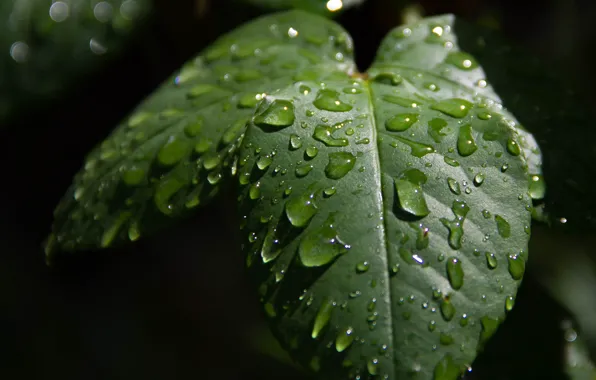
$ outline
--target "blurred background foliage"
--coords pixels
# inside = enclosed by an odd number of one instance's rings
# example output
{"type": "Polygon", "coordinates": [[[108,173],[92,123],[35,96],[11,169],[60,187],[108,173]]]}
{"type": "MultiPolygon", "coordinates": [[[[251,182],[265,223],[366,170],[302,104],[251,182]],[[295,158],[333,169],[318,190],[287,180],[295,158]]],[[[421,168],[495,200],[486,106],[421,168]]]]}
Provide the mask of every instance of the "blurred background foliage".
{"type": "MultiPolygon", "coordinates": [[[[0,377],[26,379],[52,378],[71,379],[152,379],[201,377],[224,379],[307,379],[304,373],[292,366],[265,334],[255,298],[245,286],[243,259],[238,253],[233,191],[223,197],[225,206],[210,206],[191,220],[129,247],[65,260],[52,270],[46,268],[40,246],[49,229],[53,208],[78,169],[84,155],[112,129],[140,100],[152,91],[180,65],[225,32],[271,9],[259,6],[267,0],[5,0],[0,3],[0,160],[4,163],[0,194],[4,206],[0,216],[0,298],[3,302],[0,317],[0,377]]],[[[592,362],[596,357],[596,242],[591,233],[534,226],[529,271],[517,298],[515,309],[475,363],[468,379],[596,379],[592,362]]],[[[364,71],[371,62],[382,37],[405,19],[450,12],[501,33],[560,73],[568,87],[575,89],[589,109],[596,105],[594,58],[596,31],[593,25],[596,3],[591,0],[545,0],[537,5],[511,0],[371,0],[327,14],[334,17],[354,36],[358,66],[364,71]]],[[[596,132],[588,128],[582,132],[590,151],[596,152],[596,132]]],[[[328,1],[304,0],[305,4],[326,14],[328,1]]],[[[270,0],[275,5],[297,5],[294,0],[270,0]]]]}

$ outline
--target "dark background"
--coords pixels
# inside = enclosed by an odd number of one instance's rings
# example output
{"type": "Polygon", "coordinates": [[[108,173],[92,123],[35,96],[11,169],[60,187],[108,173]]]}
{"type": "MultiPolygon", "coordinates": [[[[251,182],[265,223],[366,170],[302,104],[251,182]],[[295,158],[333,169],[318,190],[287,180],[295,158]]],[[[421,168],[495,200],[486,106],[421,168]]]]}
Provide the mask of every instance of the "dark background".
{"type": "MultiPolygon", "coordinates": [[[[63,260],[52,270],[45,265],[41,244],[49,230],[53,209],[86,155],[138,102],[184,62],[224,32],[259,14],[256,9],[232,4],[231,0],[160,0],[153,18],[141,29],[123,55],[103,67],[90,78],[65,89],[65,97],[56,98],[43,107],[32,108],[0,130],[0,161],[2,166],[0,188],[0,379],[176,379],[193,378],[250,379],[305,378],[299,372],[252,351],[248,332],[260,323],[257,299],[247,288],[243,274],[244,256],[239,252],[233,215],[233,194],[224,194],[217,207],[210,205],[193,218],[157,235],[121,249],[63,260]]],[[[498,23],[503,34],[550,62],[566,64],[568,81],[587,90],[596,82],[589,62],[596,42],[593,19],[596,14],[595,1],[550,0],[534,4],[511,0],[429,0],[420,2],[428,15],[450,12],[488,24],[498,23]]],[[[472,379],[562,379],[562,334],[559,323],[566,314],[529,275],[524,281],[513,312],[475,364],[472,379]]],[[[365,71],[383,35],[399,23],[400,1],[370,0],[363,7],[346,12],[338,19],[354,37],[358,64],[365,71]]]]}

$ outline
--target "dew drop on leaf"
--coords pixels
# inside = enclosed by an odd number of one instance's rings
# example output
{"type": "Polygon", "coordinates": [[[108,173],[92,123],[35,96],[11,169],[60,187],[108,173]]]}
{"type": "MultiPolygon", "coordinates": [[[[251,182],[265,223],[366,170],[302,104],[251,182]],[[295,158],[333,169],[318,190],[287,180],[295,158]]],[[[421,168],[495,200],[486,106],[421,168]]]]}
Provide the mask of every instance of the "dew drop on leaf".
{"type": "Polygon", "coordinates": [[[399,114],[387,120],[386,125],[386,129],[390,131],[397,132],[402,132],[408,130],[412,125],[418,121],[419,114],[409,113],[399,114]]]}
{"type": "Polygon", "coordinates": [[[328,324],[331,318],[332,313],[335,306],[335,303],[326,298],[323,302],[318,311],[314,322],[313,329],[311,335],[312,338],[315,339],[319,336],[322,331],[328,324]]]}
{"type": "Polygon", "coordinates": [[[504,238],[506,238],[510,237],[511,231],[510,225],[503,217],[499,215],[495,215],[495,220],[497,225],[497,229],[500,236],[504,238]]]}
{"type": "Polygon", "coordinates": [[[440,310],[443,317],[446,321],[451,321],[453,318],[456,312],[455,308],[449,299],[445,298],[441,303],[440,310]]]}
{"type": "Polygon", "coordinates": [[[471,124],[467,124],[460,127],[458,136],[457,145],[458,152],[462,157],[466,157],[474,153],[478,148],[473,136],[472,135],[472,129],[471,124]]]}
{"type": "Polygon", "coordinates": [[[190,149],[189,142],[180,138],[176,136],[170,136],[164,145],[160,149],[157,156],[159,163],[165,166],[171,166],[177,163],[187,154],[190,149]]]}
{"type": "Polygon", "coordinates": [[[301,241],[298,250],[301,263],[306,267],[318,267],[326,265],[330,263],[337,257],[347,252],[350,246],[344,243],[339,237],[336,229],[333,224],[334,222],[333,216],[330,216],[319,229],[312,230],[307,233],[301,241]]]}
{"type": "Polygon", "coordinates": [[[286,204],[285,209],[287,218],[293,226],[302,228],[307,226],[311,219],[317,212],[317,208],[314,199],[314,192],[307,192],[291,199],[286,204]]]}
{"type": "Polygon", "coordinates": [[[311,159],[316,157],[318,153],[318,148],[314,146],[310,146],[306,148],[305,153],[308,158],[312,158],[311,159]]]}
{"type": "Polygon", "coordinates": [[[315,128],[313,135],[314,138],[329,147],[341,147],[349,145],[349,141],[345,138],[336,138],[332,136],[333,130],[331,127],[322,125],[320,125],[315,128]]]}
{"type": "Polygon", "coordinates": [[[455,219],[451,221],[445,218],[441,218],[440,221],[447,227],[449,231],[449,235],[448,242],[451,247],[456,250],[461,248],[461,241],[464,234],[463,228],[463,224],[465,220],[466,216],[469,211],[469,207],[465,202],[461,201],[455,200],[452,205],[452,210],[455,216],[455,219]]]}
{"type": "Polygon", "coordinates": [[[464,280],[464,272],[460,260],[454,257],[452,257],[447,260],[447,272],[449,281],[453,289],[458,290],[463,286],[464,280]]]}
{"type": "Polygon", "coordinates": [[[419,217],[424,217],[430,213],[421,187],[407,180],[395,179],[395,187],[397,194],[400,209],[409,214],[419,217]]]}
{"type": "Polygon", "coordinates": [[[450,99],[443,100],[431,105],[431,109],[439,111],[449,116],[456,118],[461,118],[466,117],[473,104],[466,100],[457,98],[452,98],[450,99]]]}
{"type": "Polygon", "coordinates": [[[523,258],[518,255],[512,254],[508,256],[508,266],[509,272],[514,280],[522,280],[525,270],[525,262],[523,258]]]}
{"type": "Polygon", "coordinates": [[[461,193],[460,185],[459,182],[452,178],[448,178],[447,180],[449,189],[450,189],[452,193],[456,195],[460,195],[461,193]]]}
{"type": "Polygon", "coordinates": [[[445,62],[454,66],[462,70],[472,70],[478,67],[478,63],[471,55],[463,52],[450,52],[445,60],[445,62]]]}
{"type": "Polygon", "coordinates": [[[494,269],[496,268],[498,264],[497,259],[494,253],[486,252],[485,254],[487,262],[487,265],[489,269],[494,269]]]}
{"type": "Polygon", "coordinates": [[[513,156],[519,156],[521,152],[521,150],[519,144],[514,139],[510,138],[507,142],[507,152],[513,156]]]}
{"type": "Polygon", "coordinates": [[[287,127],[293,124],[295,120],[294,107],[290,101],[277,99],[269,103],[263,103],[259,109],[257,114],[254,118],[254,123],[260,127],[283,128],[287,127]]]}
{"type": "Polygon", "coordinates": [[[545,195],[546,189],[546,185],[542,175],[531,175],[530,178],[529,194],[533,200],[538,200],[543,199],[545,195]]]}
{"type": "Polygon", "coordinates": [[[296,176],[300,178],[307,176],[312,170],[315,167],[312,165],[307,163],[300,166],[296,167],[295,172],[296,176]]]}
{"type": "Polygon", "coordinates": [[[339,92],[332,90],[327,89],[323,89],[318,92],[316,97],[313,103],[315,107],[321,110],[329,111],[334,112],[345,112],[349,111],[354,107],[340,100],[339,96],[339,92]]]}
{"type": "Polygon", "coordinates": [[[437,363],[434,369],[433,376],[433,380],[457,380],[460,375],[460,370],[458,366],[454,362],[451,354],[447,354],[437,363]]]}
{"type": "MultiPolygon", "coordinates": [[[[410,153],[414,156],[420,158],[430,153],[434,153],[436,151],[432,146],[417,142],[404,138],[400,136],[393,136],[394,138],[410,147],[411,151],[410,153]]],[[[393,145],[394,147],[397,145],[393,145]]]]}
{"type": "Polygon", "coordinates": [[[350,346],[354,340],[354,331],[352,327],[348,327],[341,330],[336,337],[335,346],[337,352],[342,352],[350,346]]]}
{"type": "Polygon", "coordinates": [[[295,150],[301,148],[302,144],[301,138],[297,135],[296,134],[292,134],[290,137],[290,145],[291,149],[295,150]]]}
{"type": "Polygon", "coordinates": [[[325,173],[328,178],[337,180],[342,178],[352,170],[354,166],[356,161],[356,157],[352,153],[346,152],[334,152],[329,154],[329,160],[327,165],[325,168],[325,173]]]}

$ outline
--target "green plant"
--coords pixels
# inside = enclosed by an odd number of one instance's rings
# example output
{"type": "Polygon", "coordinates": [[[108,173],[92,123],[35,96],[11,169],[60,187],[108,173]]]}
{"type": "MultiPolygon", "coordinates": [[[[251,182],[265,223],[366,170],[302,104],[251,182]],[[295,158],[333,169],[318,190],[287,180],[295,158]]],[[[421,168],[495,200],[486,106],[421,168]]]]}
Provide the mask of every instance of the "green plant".
{"type": "Polygon", "coordinates": [[[50,261],[57,252],[100,248],[135,240],[207,203],[235,177],[238,182],[239,215],[248,267],[278,340],[307,368],[328,378],[369,377],[454,379],[464,372],[512,307],[527,261],[531,213],[544,196],[540,154],[534,139],[502,105],[478,61],[457,45],[458,24],[452,16],[433,17],[393,30],[382,44],[374,64],[363,74],[356,72],[351,39],[339,25],[318,16],[296,11],[263,17],[226,35],[185,66],[137,108],[115,132],[89,155],[83,168],[56,211],[56,221],[46,249],[50,261]]]}

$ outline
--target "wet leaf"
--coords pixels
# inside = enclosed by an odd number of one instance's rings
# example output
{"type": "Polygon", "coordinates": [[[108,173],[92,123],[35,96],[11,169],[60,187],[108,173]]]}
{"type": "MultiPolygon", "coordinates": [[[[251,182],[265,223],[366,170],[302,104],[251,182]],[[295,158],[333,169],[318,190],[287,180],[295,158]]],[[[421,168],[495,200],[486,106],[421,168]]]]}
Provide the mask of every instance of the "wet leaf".
{"type": "Polygon", "coordinates": [[[338,13],[351,7],[360,5],[367,0],[244,0],[244,1],[260,7],[282,10],[283,9],[298,9],[330,16],[338,13]]]}

